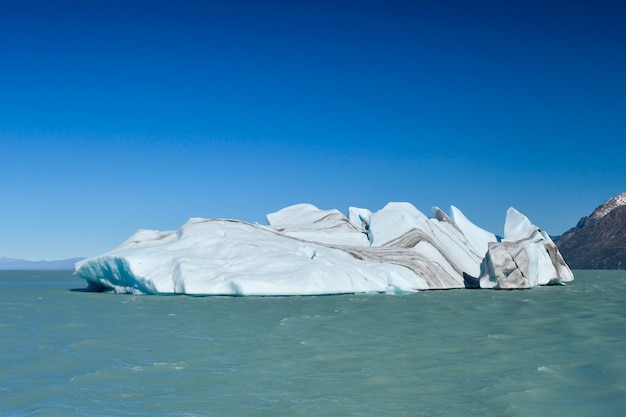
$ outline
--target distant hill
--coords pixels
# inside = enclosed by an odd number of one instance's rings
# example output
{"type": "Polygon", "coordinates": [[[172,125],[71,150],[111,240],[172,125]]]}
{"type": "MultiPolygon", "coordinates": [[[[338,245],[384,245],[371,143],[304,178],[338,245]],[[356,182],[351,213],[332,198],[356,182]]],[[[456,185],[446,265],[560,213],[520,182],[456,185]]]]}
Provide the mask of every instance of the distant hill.
{"type": "Polygon", "coordinates": [[[626,191],[614,197],[595,209],[591,215],[581,218],[577,225],[557,238],[555,242],[564,259],[571,269],[626,269],[626,191]]]}
{"type": "Polygon", "coordinates": [[[3,257],[0,257],[0,270],[74,270],[75,263],[85,258],[75,258],[60,260],[47,261],[43,260],[37,261],[31,261],[27,260],[3,257]]]}

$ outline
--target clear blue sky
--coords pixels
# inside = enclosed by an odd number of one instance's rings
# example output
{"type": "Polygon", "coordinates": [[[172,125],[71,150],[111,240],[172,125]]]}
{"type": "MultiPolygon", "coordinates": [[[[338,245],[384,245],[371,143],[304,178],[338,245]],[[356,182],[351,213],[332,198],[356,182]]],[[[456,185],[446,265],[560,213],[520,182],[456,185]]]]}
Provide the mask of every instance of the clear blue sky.
{"type": "Polygon", "coordinates": [[[265,214],[304,201],[325,209],[355,206],[378,210],[390,201],[408,201],[428,215],[432,206],[458,206],[476,225],[501,234],[507,207],[514,206],[550,234],[561,234],[607,199],[626,189],[626,3],[622,1],[151,1],[14,1],[0,3],[0,256],[37,260],[99,255],[120,243],[138,229],[176,229],[191,217],[225,217],[265,223],[265,214]]]}

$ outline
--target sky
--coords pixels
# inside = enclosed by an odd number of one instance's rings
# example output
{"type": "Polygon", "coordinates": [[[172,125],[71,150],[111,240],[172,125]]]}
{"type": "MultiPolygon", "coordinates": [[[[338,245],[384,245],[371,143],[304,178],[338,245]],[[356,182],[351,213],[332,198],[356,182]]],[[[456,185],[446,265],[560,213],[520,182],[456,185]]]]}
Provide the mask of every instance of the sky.
{"type": "Polygon", "coordinates": [[[475,225],[502,235],[506,211],[512,205],[553,236],[565,232],[596,207],[626,189],[626,4],[622,1],[420,1],[238,1],[63,1],[3,0],[0,7],[0,256],[33,260],[96,256],[114,248],[139,229],[175,230],[192,217],[231,218],[266,224],[265,215],[296,203],[308,203],[346,213],[351,205],[377,211],[390,201],[408,201],[429,216],[432,207],[458,207],[475,225]]]}

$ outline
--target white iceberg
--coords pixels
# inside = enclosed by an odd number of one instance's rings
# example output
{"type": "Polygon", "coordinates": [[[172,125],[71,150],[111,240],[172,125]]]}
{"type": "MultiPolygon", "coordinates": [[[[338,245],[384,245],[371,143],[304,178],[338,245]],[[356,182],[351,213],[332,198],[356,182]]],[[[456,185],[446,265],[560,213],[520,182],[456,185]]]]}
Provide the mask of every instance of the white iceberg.
{"type": "Polygon", "coordinates": [[[474,225],[454,206],[449,216],[436,206],[430,218],[408,203],[390,203],[377,212],[350,206],[348,218],[338,210],[321,210],[310,204],[295,205],[267,215],[268,225],[253,224],[237,220],[192,218],[176,231],[139,230],[126,241],[107,253],[77,262],[75,275],[86,280],[90,289],[123,293],[221,295],[316,295],[371,292],[404,293],[424,290],[462,288],[530,288],[535,286],[572,281],[573,276],[551,239],[519,212],[511,208],[507,213],[503,239],[474,225]]]}

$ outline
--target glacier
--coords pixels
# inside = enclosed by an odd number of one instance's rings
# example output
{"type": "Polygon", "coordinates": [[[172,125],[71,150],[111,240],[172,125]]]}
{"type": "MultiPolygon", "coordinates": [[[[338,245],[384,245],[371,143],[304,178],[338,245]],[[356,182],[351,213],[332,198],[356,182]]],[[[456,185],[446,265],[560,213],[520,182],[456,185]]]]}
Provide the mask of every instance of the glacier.
{"type": "Polygon", "coordinates": [[[498,236],[475,225],[456,207],[451,206],[449,215],[436,206],[428,217],[409,202],[392,202],[376,212],[363,208],[349,207],[348,216],[336,209],[323,210],[311,204],[296,204],[267,215],[267,225],[231,219],[191,218],[176,231],[140,230],[111,251],[76,262],[75,275],[87,281],[89,290],[120,293],[255,296],[321,295],[356,293],[377,293],[400,294],[426,290],[465,288],[518,289],[569,282],[575,278],[549,235],[536,226],[525,216],[512,207],[507,210],[503,237],[498,236]]]}

